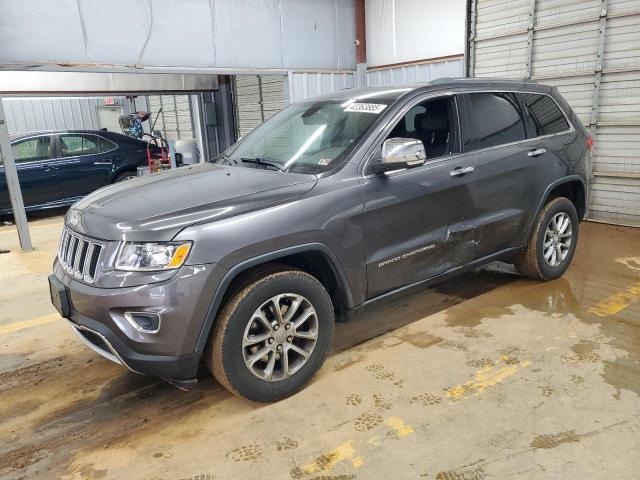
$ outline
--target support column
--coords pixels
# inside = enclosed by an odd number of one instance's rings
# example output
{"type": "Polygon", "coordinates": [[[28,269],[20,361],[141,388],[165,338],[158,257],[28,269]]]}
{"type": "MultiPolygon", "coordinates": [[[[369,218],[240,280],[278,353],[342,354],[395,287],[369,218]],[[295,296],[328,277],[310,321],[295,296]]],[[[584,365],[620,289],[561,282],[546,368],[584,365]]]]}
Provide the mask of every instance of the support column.
{"type": "Polygon", "coordinates": [[[525,78],[530,79],[532,72],[532,66],[533,44],[534,38],[535,16],[535,12],[536,0],[530,0],[529,11],[529,17],[527,27],[527,50],[526,67],[525,78]]]}
{"type": "Polygon", "coordinates": [[[19,238],[21,248],[24,252],[33,250],[29,229],[17,172],[15,164],[4,110],[2,102],[2,98],[0,95],[0,159],[4,164],[6,180],[16,226],[19,238]]]}
{"type": "Polygon", "coordinates": [[[366,86],[366,64],[367,60],[366,51],[366,28],[365,5],[365,0],[355,0],[355,28],[356,62],[355,87],[361,87],[366,86]]]}
{"type": "MultiPolygon", "coordinates": [[[[594,87],[592,101],[592,107],[589,125],[590,132],[595,144],[596,144],[598,114],[599,108],[599,99],[602,75],[604,48],[606,33],[608,0],[601,0],[600,21],[599,27],[598,46],[596,61],[594,80],[594,87]]],[[[587,167],[588,180],[590,184],[593,180],[593,169],[592,160],[595,152],[592,150],[591,160],[587,167]]],[[[589,214],[587,209],[587,215],[589,214]]]]}
{"type": "Polygon", "coordinates": [[[467,70],[466,72],[468,77],[475,77],[475,61],[476,39],[476,34],[477,12],[478,7],[477,4],[478,0],[472,0],[471,4],[470,21],[469,35],[468,42],[469,46],[468,51],[468,55],[467,70]]]}

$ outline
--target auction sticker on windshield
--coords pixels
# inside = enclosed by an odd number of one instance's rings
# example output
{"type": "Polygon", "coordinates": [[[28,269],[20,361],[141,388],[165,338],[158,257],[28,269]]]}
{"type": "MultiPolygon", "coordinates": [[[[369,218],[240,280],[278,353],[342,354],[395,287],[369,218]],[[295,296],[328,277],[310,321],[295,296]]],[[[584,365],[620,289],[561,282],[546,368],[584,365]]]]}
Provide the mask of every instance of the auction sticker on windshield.
{"type": "Polygon", "coordinates": [[[384,104],[362,103],[353,103],[344,109],[345,112],[360,112],[378,114],[384,110],[388,106],[384,104]]]}

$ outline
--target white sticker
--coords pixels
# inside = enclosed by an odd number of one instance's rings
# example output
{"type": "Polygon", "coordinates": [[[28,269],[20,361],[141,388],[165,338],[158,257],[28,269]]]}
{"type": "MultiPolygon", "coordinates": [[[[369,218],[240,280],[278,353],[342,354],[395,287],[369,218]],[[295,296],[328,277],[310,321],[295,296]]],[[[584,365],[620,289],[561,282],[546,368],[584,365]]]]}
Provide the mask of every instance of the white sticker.
{"type": "Polygon", "coordinates": [[[358,112],[378,114],[384,110],[388,106],[383,104],[361,103],[353,103],[344,109],[345,112],[358,112]]]}

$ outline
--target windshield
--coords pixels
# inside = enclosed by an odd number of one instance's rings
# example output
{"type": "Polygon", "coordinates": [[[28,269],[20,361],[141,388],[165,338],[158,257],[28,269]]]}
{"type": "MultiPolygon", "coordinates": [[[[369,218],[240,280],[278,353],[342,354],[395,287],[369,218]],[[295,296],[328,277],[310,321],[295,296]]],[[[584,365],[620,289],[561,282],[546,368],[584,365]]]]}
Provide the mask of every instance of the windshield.
{"type": "Polygon", "coordinates": [[[254,168],[263,168],[302,173],[319,174],[330,170],[340,163],[364,135],[391,101],[376,99],[367,103],[360,103],[353,100],[333,100],[292,104],[254,130],[218,159],[218,163],[254,168]]]}

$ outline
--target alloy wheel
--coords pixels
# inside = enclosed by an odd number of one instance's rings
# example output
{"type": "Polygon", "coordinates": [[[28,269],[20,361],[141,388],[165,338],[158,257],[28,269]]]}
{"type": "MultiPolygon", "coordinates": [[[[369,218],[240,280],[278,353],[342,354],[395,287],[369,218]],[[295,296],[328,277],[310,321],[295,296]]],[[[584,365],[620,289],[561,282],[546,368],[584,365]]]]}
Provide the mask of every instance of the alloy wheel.
{"type": "Polygon", "coordinates": [[[549,222],[546,229],[543,242],[543,255],[546,263],[552,267],[558,267],[565,259],[569,251],[572,240],[572,223],[568,213],[561,212],[554,215],[549,222]]]}
{"type": "Polygon", "coordinates": [[[248,322],[243,335],[242,348],[245,365],[253,375],[262,380],[270,382],[280,381],[289,378],[302,368],[310,357],[316,345],[318,337],[318,317],[314,307],[304,296],[292,293],[284,293],[272,297],[255,310],[248,322]]]}

